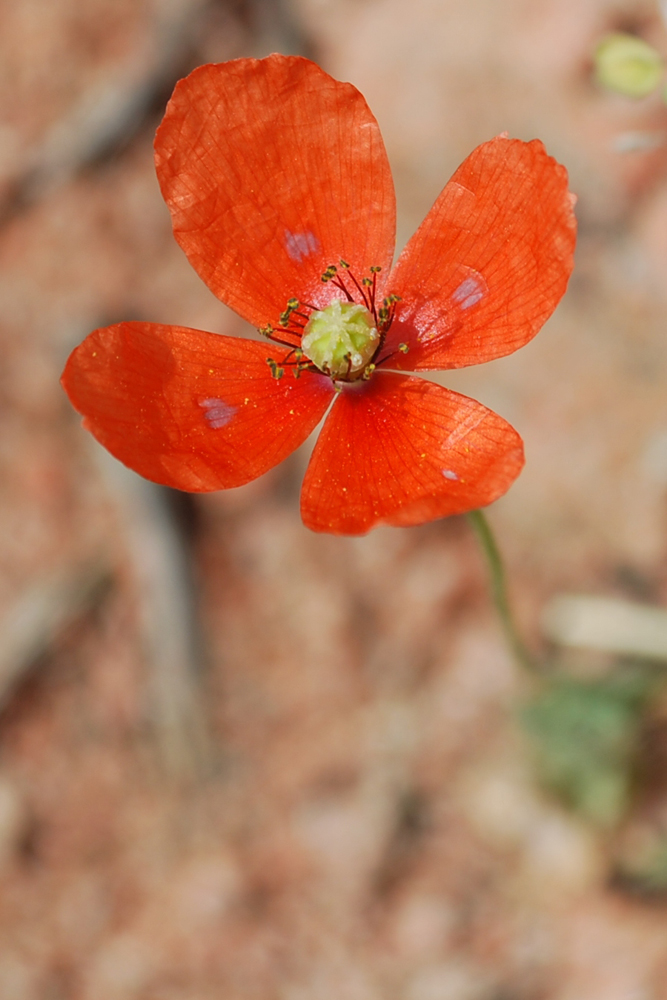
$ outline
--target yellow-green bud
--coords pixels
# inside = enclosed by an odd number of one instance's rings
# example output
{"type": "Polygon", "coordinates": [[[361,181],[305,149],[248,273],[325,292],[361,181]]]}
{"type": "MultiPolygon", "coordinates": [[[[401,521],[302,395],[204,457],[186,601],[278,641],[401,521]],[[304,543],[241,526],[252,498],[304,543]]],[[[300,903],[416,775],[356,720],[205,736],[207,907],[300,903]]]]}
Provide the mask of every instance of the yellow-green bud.
{"type": "Polygon", "coordinates": [[[378,346],[379,337],[372,314],[361,304],[336,300],[324,309],[313,313],[305,329],[301,344],[302,351],[317,367],[334,377],[353,375],[364,369],[373,356],[378,346]]]}
{"type": "Polygon", "coordinates": [[[604,38],[598,45],[595,52],[595,64],[597,80],[606,87],[630,97],[641,98],[652,92],[659,84],[664,68],[661,56],[652,46],[636,36],[624,33],[613,33],[604,38]]]}

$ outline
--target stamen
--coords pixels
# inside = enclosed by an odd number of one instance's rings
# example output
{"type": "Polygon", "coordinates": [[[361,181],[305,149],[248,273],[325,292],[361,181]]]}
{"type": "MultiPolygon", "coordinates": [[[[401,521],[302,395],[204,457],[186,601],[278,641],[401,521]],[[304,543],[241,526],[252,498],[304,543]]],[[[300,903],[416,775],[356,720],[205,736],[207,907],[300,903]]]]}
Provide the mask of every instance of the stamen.
{"type": "Polygon", "coordinates": [[[355,302],[352,296],[347,289],[340,278],[336,277],[338,278],[332,279],[332,283],[342,291],[346,297],[348,302],[355,302]]]}
{"type": "Polygon", "coordinates": [[[370,310],[370,302],[365,292],[362,287],[357,280],[353,273],[350,270],[349,275],[352,281],[359,293],[362,297],[363,302],[366,308],[370,310]]]}
{"type": "Polygon", "coordinates": [[[284,311],[280,316],[280,322],[283,327],[287,326],[290,321],[290,318],[293,312],[299,308],[299,300],[295,298],[290,298],[287,303],[286,309],[284,311]]]}
{"type": "Polygon", "coordinates": [[[371,310],[375,316],[376,314],[376,289],[377,275],[381,270],[381,266],[371,266],[370,271],[372,275],[372,286],[370,298],[371,298],[371,310]]]}
{"type": "Polygon", "coordinates": [[[289,336],[294,336],[297,340],[297,345],[292,341],[287,340],[282,337],[276,336],[275,331],[270,337],[271,341],[285,347],[294,348],[300,343],[300,337],[296,332],[287,330],[279,330],[276,332],[282,332],[289,336]]]}

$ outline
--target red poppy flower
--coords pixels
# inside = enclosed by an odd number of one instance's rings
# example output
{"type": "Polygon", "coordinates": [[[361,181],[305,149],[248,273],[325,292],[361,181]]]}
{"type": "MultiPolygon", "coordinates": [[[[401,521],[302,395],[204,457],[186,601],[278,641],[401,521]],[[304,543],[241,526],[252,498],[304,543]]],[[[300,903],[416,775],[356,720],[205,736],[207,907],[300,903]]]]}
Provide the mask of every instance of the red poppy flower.
{"type": "Polygon", "coordinates": [[[275,55],[200,67],[177,85],[155,140],[157,172],[178,241],[195,269],[216,295],[269,338],[256,341],[143,322],[125,322],[93,332],[70,356],[62,382],[88,430],[121,461],[151,480],[187,491],[210,491],[242,485],[269,470],[297,448],[327,414],[305,476],[301,506],[304,523],[315,531],[361,535],[377,524],[412,525],[487,505],[505,493],[524,465],[521,438],[506,421],[477,402],[424,379],[401,373],[463,367],[509,354],[534,337],[563,295],[572,266],[575,225],[565,169],[547,155],[542,144],[498,137],[478,147],[458,169],[392,269],[395,232],[395,195],[379,126],[355,87],[336,81],[307,59],[275,55]]]}

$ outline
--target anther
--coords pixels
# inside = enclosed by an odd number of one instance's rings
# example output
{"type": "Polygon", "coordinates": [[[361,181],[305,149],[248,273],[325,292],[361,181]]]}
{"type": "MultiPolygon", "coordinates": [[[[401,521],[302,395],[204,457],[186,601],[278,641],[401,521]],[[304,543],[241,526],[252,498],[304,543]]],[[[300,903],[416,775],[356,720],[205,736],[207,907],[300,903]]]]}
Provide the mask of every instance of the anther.
{"type": "Polygon", "coordinates": [[[280,321],[282,326],[285,327],[289,324],[292,314],[298,309],[300,303],[298,299],[294,298],[290,298],[287,303],[286,309],[280,314],[280,321]]]}
{"type": "Polygon", "coordinates": [[[267,358],[267,363],[271,370],[272,377],[276,379],[280,379],[284,374],[284,370],[275,360],[271,358],[267,358]]]}

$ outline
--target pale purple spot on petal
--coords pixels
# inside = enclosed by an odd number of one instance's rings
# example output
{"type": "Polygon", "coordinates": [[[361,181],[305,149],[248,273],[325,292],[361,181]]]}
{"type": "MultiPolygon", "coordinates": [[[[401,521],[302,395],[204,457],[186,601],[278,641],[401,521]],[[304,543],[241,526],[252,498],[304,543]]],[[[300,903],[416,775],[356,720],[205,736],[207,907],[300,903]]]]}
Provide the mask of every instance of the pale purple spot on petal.
{"type": "Polygon", "coordinates": [[[449,469],[443,469],[442,471],[443,477],[449,480],[456,481],[460,478],[455,471],[449,469]]]}
{"type": "Polygon", "coordinates": [[[207,422],[212,429],[219,429],[226,426],[232,419],[237,411],[237,407],[232,406],[217,398],[207,398],[199,402],[199,406],[205,411],[204,415],[207,422]]]}
{"type": "Polygon", "coordinates": [[[285,245],[288,254],[293,261],[299,263],[306,257],[317,252],[320,248],[319,242],[316,236],[310,231],[299,233],[293,233],[285,229],[285,245]]]}
{"type": "Polygon", "coordinates": [[[458,304],[461,309],[467,309],[479,302],[484,297],[485,287],[481,275],[477,277],[470,276],[463,281],[452,294],[452,299],[458,304]]]}

